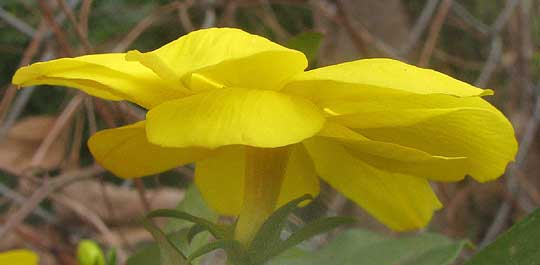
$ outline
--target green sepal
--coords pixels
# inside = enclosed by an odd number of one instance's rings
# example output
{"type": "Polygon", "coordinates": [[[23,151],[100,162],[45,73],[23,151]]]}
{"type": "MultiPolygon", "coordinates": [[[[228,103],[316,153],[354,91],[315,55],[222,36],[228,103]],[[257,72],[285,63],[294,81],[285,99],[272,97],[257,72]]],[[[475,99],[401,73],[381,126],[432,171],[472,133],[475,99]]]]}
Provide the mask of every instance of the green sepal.
{"type": "Polygon", "coordinates": [[[194,251],[188,258],[188,261],[192,262],[191,261],[201,256],[216,250],[219,249],[223,249],[227,254],[228,259],[234,264],[247,264],[245,261],[246,256],[244,254],[243,248],[240,242],[236,240],[232,239],[220,239],[213,242],[207,244],[194,251]]]}
{"type": "Polygon", "coordinates": [[[113,248],[109,250],[106,257],[106,264],[109,265],[117,265],[117,252],[115,248],[113,248]]]}
{"type": "Polygon", "coordinates": [[[225,226],[219,225],[207,220],[203,218],[198,217],[182,211],[167,209],[160,209],[149,212],[147,215],[148,218],[162,217],[175,218],[191,222],[196,224],[205,229],[200,231],[208,230],[216,239],[226,238],[231,235],[231,231],[225,226]]]}
{"type": "Polygon", "coordinates": [[[345,225],[349,225],[358,221],[354,218],[350,217],[345,217],[338,216],[334,217],[330,217],[322,218],[307,224],[291,235],[287,239],[283,241],[271,250],[272,251],[269,255],[269,258],[274,257],[280,254],[286,250],[295,246],[306,240],[311,238],[317,235],[328,232],[340,226],[345,225]]]}
{"type": "MultiPolygon", "coordinates": [[[[186,236],[187,238],[187,242],[191,244],[191,243],[195,236],[202,232],[207,231],[207,229],[202,225],[198,224],[194,224],[194,225],[190,227],[186,236]]],[[[216,238],[219,239],[223,239],[221,238],[216,238]]]]}
{"type": "Polygon", "coordinates": [[[159,247],[162,265],[190,265],[185,256],[169,239],[160,229],[153,224],[146,218],[142,219],[142,223],[145,228],[150,232],[156,241],[159,247]]]}
{"type": "Polygon", "coordinates": [[[254,237],[248,248],[247,253],[255,264],[261,264],[268,260],[271,255],[271,249],[282,242],[280,236],[282,231],[285,227],[289,214],[299,206],[302,202],[313,199],[312,195],[307,194],[287,203],[275,211],[263,224],[254,237]]]}

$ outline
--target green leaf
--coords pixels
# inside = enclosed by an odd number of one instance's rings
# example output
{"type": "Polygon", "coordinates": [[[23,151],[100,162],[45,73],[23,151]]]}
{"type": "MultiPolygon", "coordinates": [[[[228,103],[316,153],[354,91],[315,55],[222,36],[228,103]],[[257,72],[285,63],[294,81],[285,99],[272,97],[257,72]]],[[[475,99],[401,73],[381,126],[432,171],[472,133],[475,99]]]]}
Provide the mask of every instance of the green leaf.
{"type": "Polygon", "coordinates": [[[311,65],[316,57],[321,43],[323,38],[323,34],[316,32],[303,32],[289,39],[286,46],[292,49],[298,50],[304,53],[311,65]]]}
{"type": "Polygon", "coordinates": [[[207,244],[196,250],[189,256],[188,260],[190,261],[203,255],[211,252],[218,249],[222,249],[226,251],[229,259],[239,259],[243,257],[242,249],[242,245],[238,241],[231,239],[221,239],[207,244]]]}
{"type": "Polygon", "coordinates": [[[106,263],[108,265],[117,265],[117,252],[115,248],[113,248],[109,250],[107,254],[106,263]]]}
{"type": "Polygon", "coordinates": [[[279,244],[270,255],[272,257],[278,255],[284,251],[297,245],[304,241],[313,237],[319,234],[325,233],[342,225],[353,224],[357,220],[351,217],[341,217],[328,217],[319,219],[304,226],[302,228],[295,232],[284,241],[279,244]]]}
{"type": "Polygon", "coordinates": [[[536,210],[496,239],[496,241],[485,248],[478,253],[469,260],[465,265],[514,265],[535,265],[540,264],[540,210],[536,210]]]}
{"type": "MultiPolygon", "coordinates": [[[[195,185],[190,185],[186,191],[184,199],[177,205],[176,210],[189,213],[194,216],[208,220],[215,223],[218,219],[218,214],[208,207],[197,188],[195,185]]],[[[184,228],[189,227],[193,224],[191,222],[179,219],[171,219],[166,225],[164,230],[169,233],[170,232],[178,231],[184,228]]]]}
{"type": "MultiPolygon", "coordinates": [[[[187,255],[191,254],[194,250],[199,248],[209,242],[209,235],[207,232],[199,233],[188,241],[190,227],[194,224],[191,222],[179,219],[170,219],[165,226],[164,232],[165,231],[170,241],[185,254],[187,255]]],[[[182,211],[189,212],[194,216],[212,221],[217,221],[218,215],[206,205],[195,185],[191,185],[186,191],[184,199],[177,205],[176,209],[182,211]]],[[[156,243],[150,243],[141,248],[130,257],[127,261],[127,265],[151,265],[160,264],[160,253],[159,248],[156,243]]],[[[194,260],[192,264],[199,264],[198,260],[194,260]]]]}
{"type": "MultiPolygon", "coordinates": [[[[160,259],[160,250],[156,242],[152,242],[142,247],[136,252],[133,255],[129,257],[126,264],[129,265],[148,265],[161,264],[160,259]]],[[[181,230],[171,234],[167,235],[169,241],[174,243],[177,248],[182,249],[182,253],[190,253],[181,248],[188,244],[186,244],[185,240],[188,230],[187,228],[181,230]]]]}
{"type": "Polygon", "coordinates": [[[185,265],[189,264],[186,258],[170,240],[159,228],[154,225],[147,219],[143,219],[142,223],[146,229],[150,232],[156,241],[158,245],[160,250],[161,264],[164,265],[185,265]]]}
{"type": "MultiPolygon", "coordinates": [[[[189,230],[187,235],[187,239],[188,243],[191,243],[194,237],[200,233],[208,230],[204,227],[205,226],[198,224],[194,224],[189,230]]],[[[223,238],[219,238],[217,239],[221,239],[223,238]]]]}
{"type": "Polygon", "coordinates": [[[273,260],[274,264],[301,265],[325,265],[329,264],[336,265],[355,265],[359,264],[366,265],[440,265],[451,264],[457,257],[463,248],[467,243],[467,241],[453,241],[441,235],[428,233],[396,239],[387,237],[363,230],[357,229],[351,229],[342,233],[331,242],[320,250],[315,252],[307,251],[301,251],[293,248],[294,254],[291,254],[289,250],[279,257],[273,260]]]}
{"type": "Polygon", "coordinates": [[[307,194],[289,202],[278,209],[265,221],[259,230],[255,235],[248,249],[248,255],[258,262],[257,264],[264,262],[266,258],[270,256],[270,251],[272,251],[272,247],[281,243],[280,235],[285,226],[288,217],[291,212],[298,207],[299,204],[307,200],[312,200],[312,196],[307,194]]]}
{"type": "Polygon", "coordinates": [[[211,233],[214,237],[219,238],[225,238],[229,233],[228,229],[224,226],[218,225],[212,222],[207,220],[190,214],[186,212],[176,210],[164,209],[159,209],[149,212],[147,215],[148,218],[163,217],[174,218],[194,223],[199,225],[211,233]]]}
{"type": "Polygon", "coordinates": [[[263,224],[259,230],[254,237],[249,248],[248,252],[259,253],[266,250],[268,245],[269,246],[280,242],[280,235],[286,223],[288,217],[291,212],[298,207],[299,204],[307,200],[311,200],[313,198],[307,194],[306,195],[291,201],[281,207],[272,214],[263,224]]]}

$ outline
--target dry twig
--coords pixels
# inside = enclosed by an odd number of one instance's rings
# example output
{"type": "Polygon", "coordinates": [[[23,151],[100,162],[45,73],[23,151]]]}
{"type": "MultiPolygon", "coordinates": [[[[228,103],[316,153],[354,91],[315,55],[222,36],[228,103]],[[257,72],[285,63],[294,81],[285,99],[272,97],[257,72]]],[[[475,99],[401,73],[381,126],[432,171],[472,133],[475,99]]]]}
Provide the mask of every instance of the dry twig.
{"type": "Polygon", "coordinates": [[[418,65],[422,67],[426,67],[429,65],[429,61],[435,48],[438,37],[442,28],[442,26],[446,18],[452,4],[453,0],[443,0],[436,14],[433,22],[430,28],[427,40],[422,50],[419,61],[418,65]]]}
{"type": "Polygon", "coordinates": [[[9,233],[28,216],[31,212],[35,210],[38,205],[53,192],[69,184],[74,181],[92,177],[105,172],[105,170],[99,166],[95,165],[78,170],[69,171],[64,173],[52,180],[44,182],[41,187],[37,189],[27,201],[13,214],[7,220],[0,229],[0,238],[4,237],[9,233]]]}

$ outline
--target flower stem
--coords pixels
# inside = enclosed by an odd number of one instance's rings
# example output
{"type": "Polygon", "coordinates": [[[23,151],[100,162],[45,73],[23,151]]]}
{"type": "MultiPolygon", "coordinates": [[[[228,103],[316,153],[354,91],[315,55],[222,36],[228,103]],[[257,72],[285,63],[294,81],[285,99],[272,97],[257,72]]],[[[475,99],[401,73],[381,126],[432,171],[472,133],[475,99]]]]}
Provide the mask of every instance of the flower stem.
{"type": "Polygon", "coordinates": [[[235,230],[235,239],[241,242],[244,246],[248,246],[251,241],[260,227],[275,209],[286,169],[289,156],[289,146],[274,148],[267,148],[247,147],[246,154],[246,159],[244,193],[244,199],[243,204],[235,230]]]}

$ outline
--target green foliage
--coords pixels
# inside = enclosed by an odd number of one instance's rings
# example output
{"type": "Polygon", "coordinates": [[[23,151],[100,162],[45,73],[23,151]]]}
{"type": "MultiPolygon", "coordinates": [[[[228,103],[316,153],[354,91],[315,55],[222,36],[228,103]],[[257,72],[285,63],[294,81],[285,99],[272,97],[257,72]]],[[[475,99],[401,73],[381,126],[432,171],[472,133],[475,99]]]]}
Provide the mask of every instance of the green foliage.
{"type": "MultiPolygon", "coordinates": [[[[178,204],[175,210],[189,213],[194,216],[208,220],[214,223],[218,218],[218,214],[211,209],[207,206],[199,191],[195,185],[190,185],[186,190],[184,199],[178,204]]],[[[165,225],[165,231],[170,232],[177,231],[184,228],[190,227],[193,223],[189,221],[178,219],[172,219],[165,225]]]]}
{"type": "Polygon", "coordinates": [[[158,228],[156,226],[146,219],[144,219],[143,224],[145,227],[152,235],[156,241],[160,251],[160,260],[162,265],[185,265],[189,264],[186,258],[165,234],[158,228]]]}
{"type": "Polygon", "coordinates": [[[150,212],[144,220],[143,223],[156,239],[155,243],[139,251],[129,258],[127,265],[142,265],[155,264],[158,260],[167,265],[199,264],[197,258],[218,249],[223,249],[227,254],[229,263],[237,265],[262,265],[281,253],[318,234],[326,232],[338,226],[354,222],[353,218],[341,217],[335,217],[323,218],[304,226],[284,240],[280,237],[285,227],[288,217],[292,211],[296,210],[302,202],[313,199],[310,195],[305,195],[286,204],[277,210],[269,217],[256,234],[250,246],[244,246],[233,238],[234,225],[224,225],[215,223],[216,216],[213,212],[205,211],[206,206],[202,201],[196,188],[191,187],[187,193],[185,200],[176,208],[181,210],[162,209],[150,212]],[[172,218],[173,226],[170,222],[168,228],[174,227],[181,230],[174,233],[166,234],[155,226],[149,220],[156,217],[165,217],[172,218]],[[200,217],[187,213],[188,211],[196,209],[208,218],[200,217]],[[210,242],[208,232],[214,236],[215,240],[210,242]]]}
{"type": "Polygon", "coordinates": [[[286,45],[288,47],[303,52],[306,56],[310,64],[313,65],[323,38],[323,34],[316,32],[303,32],[289,39],[286,45]]]}
{"type": "MultiPolygon", "coordinates": [[[[197,249],[201,246],[209,242],[209,237],[208,233],[201,233],[197,236],[193,235],[189,236],[190,227],[194,223],[181,219],[170,219],[166,225],[164,230],[167,235],[168,240],[173,243],[174,247],[182,253],[189,255],[193,249],[197,249]]],[[[189,212],[192,216],[214,222],[217,221],[218,215],[209,208],[205,203],[195,185],[191,185],[186,191],[184,199],[177,205],[176,210],[181,211],[189,212]]],[[[161,264],[160,248],[158,243],[151,243],[139,250],[128,259],[127,265],[140,265],[161,264]]],[[[194,265],[198,264],[198,260],[195,260],[191,263],[194,265]]]]}
{"type": "Polygon", "coordinates": [[[284,205],[274,212],[263,224],[260,229],[255,235],[248,249],[248,253],[259,261],[267,260],[274,250],[275,246],[281,243],[281,239],[280,238],[281,232],[285,227],[287,219],[291,212],[298,207],[299,204],[307,200],[311,200],[313,198],[309,195],[305,195],[284,205]]]}
{"type": "Polygon", "coordinates": [[[107,253],[106,262],[107,265],[117,265],[117,254],[116,249],[113,248],[107,253]]]}
{"type": "MultiPolygon", "coordinates": [[[[160,249],[159,245],[156,243],[151,243],[146,246],[141,248],[131,256],[128,259],[126,263],[128,265],[146,265],[161,264],[160,249]]],[[[187,233],[187,229],[183,229],[179,231],[168,235],[167,236],[168,240],[174,244],[175,248],[179,249],[187,244],[185,240],[187,233]]]]}
{"type": "Polygon", "coordinates": [[[215,250],[221,249],[225,250],[228,255],[229,261],[230,263],[232,259],[232,264],[252,264],[245,262],[246,259],[243,247],[238,241],[231,239],[219,239],[209,243],[201,247],[193,252],[188,259],[190,261],[203,255],[211,252],[215,250]]]}
{"type": "Polygon", "coordinates": [[[318,251],[304,251],[296,249],[287,252],[274,260],[272,264],[301,265],[325,265],[329,264],[336,265],[355,265],[359,264],[366,265],[436,265],[451,264],[457,257],[467,242],[465,241],[453,241],[441,235],[428,233],[420,234],[403,238],[396,239],[380,235],[367,231],[359,229],[351,229],[342,233],[327,245],[318,251]]]}
{"type": "Polygon", "coordinates": [[[503,234],[493,243],[481,251],[468,261],[465,265],[505,265],[509,264],[524,265],[537,265],[540,261],[540,210],[537,210],[503,234]]]}
{"type": "Polygon", "coordinates": [[[357,221],[351,217],[343,217],[338,216],[334,217],[321,218],[304,226],[286,239],[277,246],[275,251],[271,256],[276,256],[289,249],[319,234],[327,232],[339,226],[351,224],[357,221]]]}
{"type": "MultiPolygon", "coordinates": [[[[166,209],[160,209],[151,212],[147,214],[147,218],[164,217],[173,218],[182,220],[194,223],[198,227],[211,233],[214,237],[219,238],[223,238],[230,234],[226,227],[214,223],[203,218],[198,217],[182,211],[166,209]]],[[[191,238],[192,233],[189,233],[191,238]]]]}

